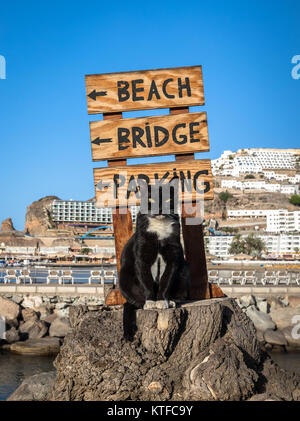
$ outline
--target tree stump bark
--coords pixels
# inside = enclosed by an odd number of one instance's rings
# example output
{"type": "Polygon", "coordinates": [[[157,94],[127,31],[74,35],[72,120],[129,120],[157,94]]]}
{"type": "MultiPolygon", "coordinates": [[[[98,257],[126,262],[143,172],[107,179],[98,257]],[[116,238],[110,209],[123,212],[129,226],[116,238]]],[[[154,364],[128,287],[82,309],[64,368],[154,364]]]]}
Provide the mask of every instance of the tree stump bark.
{"type": "Polygon", "coordinates": [[[259,395],[267,399],[300,400],[300,376],[282,370],[259,348],[253,323],[231,298],[219,298],[182,304],[179,308],[163,310],[137,310],[135,320],[136,331],[131,343],[123,339],[123,309],[114,307],[95,312],[88,311],[86,307],[73,307],[69,316],[74,331],[67,336],[54,364],[57,369],[57,378],[47,400],[162,400],[167,401],[178,400],[247,400],[259,395]]]}

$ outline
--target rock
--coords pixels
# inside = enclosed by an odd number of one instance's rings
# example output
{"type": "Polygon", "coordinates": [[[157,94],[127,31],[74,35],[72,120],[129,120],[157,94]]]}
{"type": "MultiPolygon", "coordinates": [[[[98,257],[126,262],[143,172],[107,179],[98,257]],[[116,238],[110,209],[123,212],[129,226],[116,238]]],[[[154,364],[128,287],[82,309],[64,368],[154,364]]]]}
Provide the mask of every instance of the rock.
{"type": "Polygon", "coordinates": [[[39,356],[46,355],[55,355],[59,352],[60,346],[60,342],[58,338],[53,338],[45,337],[47,338],[35,339],[29,339],[25,341],[13,343],[10,347],[10,351],[19,354],[35,355],[39,356]]]}
{"type": "Polygon", "coordinates": [[[287,297],[284,298],[280,300],[283,306],[285,307],[289,306],[289,301],[287,297]]]}
{"type": "Polygon", "coordinates": [[[6,329],[8,330],[12,328],[12,327],[17,329],[19,325],[19,321],[16,317],[15,319],[6,320],[6,329]]]}
{"type": "Polygon", "coordinates": [[[281,331],[277,330],[275,331],[271,329],[267,329],[264,333],[264,337],[265,341],[271,344],[276,345],[287,345],[287,341],[284,335],[281,331]]]}
{"type": "Polygon", "coordinates": [[[254,305],[252,305],[246,309],[246,313],[250,318],[254,324],[257,329],[264,331],[268,329],[274,329],[277,327],[276,326],[271,317],[267,314],[260,312],[256,309],[254,305]]]}
{"type": "Polygon", "coordinates": [[[54,382],[56,375],[56,371],[51,371],[34,375],[29,377],[25,379],[12,395],[10,395],[7,401],[44,401],[52,386],[54,382]]]}
{"type": "Polygon", "coordinates": [[[22,335],[27,339],[36,339],[44,337],[47,333],[48,332],[48,328],[47,324],[43,321],[32,318],[32,319],[27,320],[25,323],[20,326],[19,330],[22,335]]]}
{"type": "Polygon", "coordinates": [[[31,308],[25,308],[21,310],[21,314],[23,319],[25,322],[31,319],[36,320],[38,320],[38,314],[31,308]]]}
{"type": "Polygon", "coordinates": [[[50,306],[47,304],[43,303],[42,305],[38,307],[38,311],[40,319],[44,319],[50,315],[51,313],[50,306]]]}
{"type": "Polygon", "coordinates": [[[26,308],[37,309],[43,304],[42,298],[39,296],[28,296],[30,297],[26,297],[22,303],[22,306],[26,308]]]}
{"type": "Polygon", "coordinates": [[[58,319],[58,315],[57,313],[54,313],[50,314],[46,317],[43,319],[46,323],[51,324],[57,317],[58,319]]]}
{"type": "Polygon", "coordinates": [[[11,218],[8,218],[3,221],[2,220],[1,227],[1,232],[6,232],[15,231],[15,229],[13,225],[13,223],[11,218]]]}
{"type": "Polygon", "coordinates": [[[69,316],[69,307],[59,310],[57,310],[56,313],[57,314],[59,318],[67,318],[68,320],[69,316]]]}
{"type": "Polygon", "coordinates": [[[59,198],[55,196],[46,196],[28,206],[27,209],[25,219],[25,232],[26,232],[34,236],[42,235],[46,233],[48,229],[53,227],[51,220],[51,204],[54,200],[59,198]]]}
{"type": "Polygon", "coordinates": [[[5,332],[5,337],[4,339],[8,342],[6,343],[12,344],[10,343],[18,342],[20,340],[20,336],[18,331],[17,329],[13,327],[5,332]]]}
{"type": "Polygon", "coordinates": [[[12,295],[11,300],[17,304],[21,304],[23,300],[23,297],[18,295],[12,295]]]}
{"type": "Polygon", "coordinates": [[[246,308],[252,305],[255,305],[255,300],[253,296],[251,295],[247,296],[241,296],[238,300],[241,308],[246,308]]]}
{"type": "Polygon", "coordinates": [[[54,363],[57,370],[57,377],[47,399],[56,401],[96,400],[100,401],[137,400],[165,401],[222,400],[249,400],[252,396],[264,393],[286,400],[292,400],[296,389],[300,387],[300,375],[285,372],[272,362],[269,356],[261,350],[256,338],[254,325],[232,298],[220,298],[187,303],[176,308],[161,310],[137,310],[134,317],[130,318],[125,305],[125,332],[127,340],[123,338],[123,309],[114,309],[103,308],[99,311],[90,312],[85,306],[70,307],[70,320],[74,329],[65,339],[59,354],[54,363]]]}
{"type": "Polygon", "coordinates": [[[0,296],[0,315],[4,317],[8,320],[17,319],[20,313],[20,306],[14,302],[4,298],[0,296]]]}
{"type": "Polygon", "coordinates": [[[300,348],[300,337],[298,337],[300,333],[300,328],[295,328],[295,324],[294,326],[290,326],[286,327],[282,330],[283,335],[284,335],[286,340],[287,340],[289,346],[293,348],[300,348]]]}
{"type": "Polygon", "coordinates": [[[69,305],[64,302],[60,302],[56,304],[56,309],[60,310],[62,309],[66,309],[64,308],[69,307],[67,306],[69,305]]]}
{"type": "Polygon", "coordinates": [[[294,316],[296,316],[300,314],[299,309],[297,308],[286,307],[284,308],[273,310],[271,309],[270,315],[272,319],[276,324],[278,328],[278,329],[282,330],[286,327],[290,327],[293,323],[292,321],[294,316]]]}
{"type": "Polygon", "coordinates": [[[258,301],[256,305],[259,311],[264,313],[268,313],[269,311],[270,306],[269,305],[267,302],[268,301],[258,301]]]}
{"type": "Polygon", "coordinates": [[[257,339],[259,342],[263,342],[265,341],[264,339],[264,335],[263,331],[259,330],[257,330],[256,335],[257,339]]]}
{"type": "Polygon", "coordinates": [[[300,296],[289,296],[288,299],[289,299],[289,303],[290,307],[294,308],[299,307],[300,307],[300,296]]]}
{"type": "Polygon", "coordinates": [[[49,335],[53,337],[65,337],[66,335],[72,331],[72,329],[69,320],[66,318],[57,318],[51,323],[49,331],[49,335]]]}

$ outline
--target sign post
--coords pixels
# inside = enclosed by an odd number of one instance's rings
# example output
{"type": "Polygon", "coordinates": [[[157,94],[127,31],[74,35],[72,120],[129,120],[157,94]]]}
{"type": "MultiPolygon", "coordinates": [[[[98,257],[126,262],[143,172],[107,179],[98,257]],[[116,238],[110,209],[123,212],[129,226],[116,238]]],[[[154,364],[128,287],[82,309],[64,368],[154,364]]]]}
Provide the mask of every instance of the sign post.
{"type": "MultiPolygon", "coordinates": [[[[138,204],[140,199],[139,184],[141,180],[149,185],[154,178],[156,182],[168,182],[175,178],[185,202],[182,206],[182,228],[186,258],[190,266],[191,282],[190,299],[202,299],[225,295],[219,288],[209,288],[205,255],[202,223],[189,225],[188,220],[193,214],[193,204],[200,193],[205,201],[213,198],[212,174],[210,160],[194,160],[194,153],[209,151],[207,117],[205,112],[189,113],[189,107],[204,105],[202,70],[201,66],[93,75],[86,75],[86,90],[88,110],[89,114],[103,113],[103,121],[90,122],[91,145],[93,161],[108,160],[108,168],[94,168],[94,179],[97,205],[109,206],[112,199],[116,209],[113,213],[113,222],[118,273],[120,273],[120,257],[124,246],[133,233],[131,215],[128,206],[138,204]],[[167,163],[136,165],[127,165],[128,158],[164,155],[175,154],[176,161],[167,163]],[[122,111],[169,108],[171,115],[123,119],[122,111]]],[[[115,304],[123,303],[123,300],[115,300],[115,304]]]]}

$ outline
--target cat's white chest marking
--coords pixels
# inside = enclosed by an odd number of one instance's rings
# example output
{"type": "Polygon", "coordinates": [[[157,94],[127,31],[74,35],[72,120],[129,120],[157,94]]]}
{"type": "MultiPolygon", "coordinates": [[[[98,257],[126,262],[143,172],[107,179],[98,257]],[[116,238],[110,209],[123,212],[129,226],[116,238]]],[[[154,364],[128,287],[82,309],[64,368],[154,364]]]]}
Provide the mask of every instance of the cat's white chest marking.
{"type": "Polygon", "coordinates": [[[167,238],[172,234],[173,230],[173,221],[168,219],[161,219],[149,218],[149,224],[147,230],[149,232],[153,232],[157,234],[159,240],[162,240],[167,238]]]}
{"type": "Polygon", "coordinates": [[[165,270],[166,266],[166,264],[161,254],[159,252],[155,261],[151,267],[151,273],[154,281],[155,281],[159,282],[165,270]]]}

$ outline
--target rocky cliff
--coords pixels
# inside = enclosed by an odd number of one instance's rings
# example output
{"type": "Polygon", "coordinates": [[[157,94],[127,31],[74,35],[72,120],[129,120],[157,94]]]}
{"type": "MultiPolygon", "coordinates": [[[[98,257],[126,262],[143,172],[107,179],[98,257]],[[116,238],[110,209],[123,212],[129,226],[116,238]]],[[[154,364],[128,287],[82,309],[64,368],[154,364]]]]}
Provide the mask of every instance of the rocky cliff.
{"type": "Polygon", "coordinates": [[[57,196],[46,196],[28,206],[27,208],[25,220],[25,232],[31,234],[29,235],[37,236],[45,234],[47,230],[53,227],[51,220],[51,216],[50,212],[52,200],[59,199],[57,196]]]}
{"type": "Polygon", "coordinates": [[[10,218],[8,218],[3,221],[2,220],[1,227],[1,232],[8,232],[15,231],[15,229],[13,225],[12,219],[10,218]]]}

